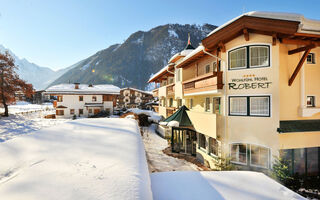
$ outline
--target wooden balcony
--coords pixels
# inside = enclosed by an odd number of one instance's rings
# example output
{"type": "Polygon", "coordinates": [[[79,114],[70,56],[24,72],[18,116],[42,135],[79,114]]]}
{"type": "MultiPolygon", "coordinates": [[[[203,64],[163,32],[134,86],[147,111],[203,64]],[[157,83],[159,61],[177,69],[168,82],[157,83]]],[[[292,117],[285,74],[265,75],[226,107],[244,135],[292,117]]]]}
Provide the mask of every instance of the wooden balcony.
{"type": "Polygon", "coordinates": [[[174,84],[167,85],[166,92],[167,96],[171,96],[175,94],[175,84],[173,83],[174,84]]]}
{"type": "Polygon", "coordinates": [[[159,88],[155,89],[151,92],[153,92],[153,96],[156,97],[160,96],[159,95],[159,88]]]}
{"type": "Polygon", "coordinates": [[[176,110],[178,108],[172,107],[166,107],[166,116],[168,117],[172,115],[176,110]]]}
{"type": "Polygon", "coordinates": [[[203,92],[214,90],[223,89],[222,76],[222,72],[212,72],[214,73],[210,73],[199,76],[182,82],[184,95],[189,94],[203,92]]]}

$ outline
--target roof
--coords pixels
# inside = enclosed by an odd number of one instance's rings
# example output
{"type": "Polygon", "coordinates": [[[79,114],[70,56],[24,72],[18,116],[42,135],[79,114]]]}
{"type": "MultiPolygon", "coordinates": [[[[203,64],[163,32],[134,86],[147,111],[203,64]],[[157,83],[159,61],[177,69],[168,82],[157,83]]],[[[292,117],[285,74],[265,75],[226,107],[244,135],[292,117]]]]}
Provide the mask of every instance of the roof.
{"type": "Polygon", "coordinates": [[[68,108],[66,106],[60,105],[58,106],[56,107],[58,108],[68,108]]]}
{"type": "Polygon", "coordinates": [[[277,131],[280,133],[297,132],[305,132],[320,131],[320,120],[288,120],[286,121],[280,121],[280,127],[277,131]]]}
{"type": "Polygon", "coordinates": [[[171,64],[167,65],[164,67],[150,78],[148,81],[148,83],[155,81],[155,80],[164,75],[169,73],[171,73],[167,71],[169,70],[169,71],[173,69],[173,65],[169,65],[171,64]]]}
{"type": "Polygon", "coordinates": [[[152,95],[152,92],[150,91],[145,91],[134,88],[128,87],[124,88],[121,88],[120,91],[125,90],[129,90],[127,89],[136,91],[147,94],[152,95]]]}
{"type": "Polygon", "coordinates": [[[186,111],[189,110],[186,106],[183,105],[182,107],[173,114],[164,120],[164,122],[168,122],[175,121],[179,122],[179,127],[189,127],[193,126],[191,121],[186,111]]]}
{"type": "Polygon", "coordinates": [[[185,66],[191,62],[195,59],[197,59],[205,55],[203,51],[205,49],[203,45],[201,43],[197,48],[191,51],[188,55],[183,58],[181,62],[176,65],[177,68],[181,68],[185,66]]]}
{"type": "Polygon", "coordinates": [[[255,200],[253,199],[266,200],[275,199],[290,200],[307,199],[282,185],[261,172],[245,171],[204,171],[200,172],[192,171],[175,171],[173,172],[159,172],[150,174],[152,191],[154,200],[174,200],[181,199],[185,200],[204,199],[225,200],[236,199],[255,200]]]}
{"type": "Polygon", "coordinates": [[[120,88],[116,86],[108,84],[94,85],[92,87],[88,87],[90,86],[86,84],[79,84],[79,89],[75,89],[75,84],[60,84],[58,85],[52,86],[47,89],[46,88],[46,93],[49,94],[120,94],[120,88]]]}
{"type": "Polygon", "coordinates": [[[292,13],[276,12],[255,11],[251,11],[243,14],[229,21],[215,29],[207,35],[209,36],[217,32],[240,18],[244,16],[258,17],[261,18],[276,19],[280,20],[293,21],[300,22],[300,28],[297,32],[305,32],[309,33],[311,32],[315,32],[319,34],[320,28],[320,21],[316,20],[306,19],[303,15],[299,14],[292,13]]]}

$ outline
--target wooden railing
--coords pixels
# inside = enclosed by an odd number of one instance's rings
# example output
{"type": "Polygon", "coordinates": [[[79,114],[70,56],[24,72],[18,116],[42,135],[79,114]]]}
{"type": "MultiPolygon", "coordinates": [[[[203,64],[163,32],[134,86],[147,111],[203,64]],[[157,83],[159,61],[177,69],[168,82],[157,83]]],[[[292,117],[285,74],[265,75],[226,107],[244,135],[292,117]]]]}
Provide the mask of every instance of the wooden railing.
{"type": "Polygon", "coordinates": [[[159,106],[153,106],[155,112],[159,113],[159,106]]]}
{"type": "Polygon", "coordinates": [[[174,95],[175,91],[175,84],[171,84],[167,86],[166,94],[169,95],[174,95]]]}
{"type": "Polygon", "coordinates": [[[223,89],[222,76],[222,72],[214,72],[206,74],[187,80],[182,82],[184,94],[189,94],[193,93],[209,91],[212,90],[223,89]]]}
{"type": "Polygon", "coordinates": [[[167,117],[171,116],[176,110],[176,108],[174,107],[166,107],[166,111],[167,117]]]}

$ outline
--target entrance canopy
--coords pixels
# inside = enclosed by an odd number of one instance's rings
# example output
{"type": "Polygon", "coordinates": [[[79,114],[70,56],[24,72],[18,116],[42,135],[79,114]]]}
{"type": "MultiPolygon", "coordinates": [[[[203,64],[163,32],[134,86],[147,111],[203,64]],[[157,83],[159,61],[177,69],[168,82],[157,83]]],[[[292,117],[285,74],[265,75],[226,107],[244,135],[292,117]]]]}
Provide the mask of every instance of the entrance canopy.
{"type": "Polygon", "coordinates": [[[163,121],[168,123],[172,121],[175,121],[179,123],[179,127],[191,127],[193,126],[191,121],[186,111],[189,110],[186,106],[183,106],[173,114],[163,121]]]}

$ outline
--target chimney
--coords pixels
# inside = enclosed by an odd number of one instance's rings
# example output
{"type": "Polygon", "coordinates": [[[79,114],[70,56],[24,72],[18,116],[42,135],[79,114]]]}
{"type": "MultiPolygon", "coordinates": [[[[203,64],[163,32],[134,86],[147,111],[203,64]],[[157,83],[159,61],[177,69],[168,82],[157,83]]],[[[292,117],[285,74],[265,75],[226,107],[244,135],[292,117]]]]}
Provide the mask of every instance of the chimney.
{"type": "Polygon", "coordinates": [[[75,87],[75,89],[79,89],[79,87],[80,83],[74,83],[75,87]]]}
{"type": "Polygon", "coordinates": [[[93,84],[89,84],[88,87],[93,87],[93,84]]]}

